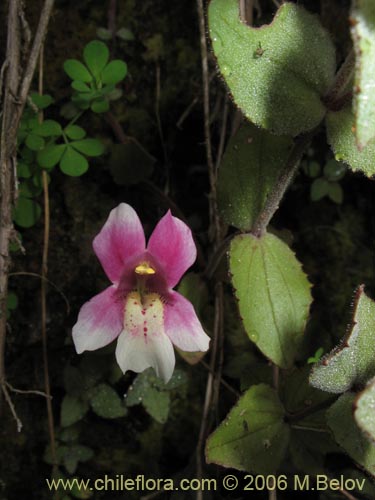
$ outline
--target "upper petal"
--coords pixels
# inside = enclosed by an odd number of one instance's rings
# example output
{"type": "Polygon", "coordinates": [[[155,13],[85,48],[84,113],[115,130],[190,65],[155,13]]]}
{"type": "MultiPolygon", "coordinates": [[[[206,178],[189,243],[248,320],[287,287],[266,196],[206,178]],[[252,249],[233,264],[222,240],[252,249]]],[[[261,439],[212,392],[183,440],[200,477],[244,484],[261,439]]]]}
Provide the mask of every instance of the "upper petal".
{"type": "Polygon", "coordinates": [[[164,325],[166,333],[176,347],[184,351],[192,352],[199,351],[207,351],[209,346],[210,339],[204,331],[192,305],[187,299],[177,292],[172,292],[168,301],[164,308],[164,325]]]}
{"type": "Polygon", "coordinates": [[[148,251],[156,258],[163,268],[166,281],[169,287],[173,288],[178,282],[184,273],[194,262],[196,258],[196,248],[190,228],[184,222],[177,218],[172,216],[169,210],[166,215],[159,221],[152,234],[148,243],[148,251]]]}
{"type": "Polygon", "coordinates": [[[127,260],[145,251],[145,238],[143,229],[140,221],[134,209],[129,204],[121,203],[118,207],[112,210],[107,220],[99,234],[94,238],[93,247],[95,252],[100,261],[105,272],[110,280],[115,284],[119,281],[127,260]]]}
{"type": "Polygon", "coordinates": [[[86,350],[94,350],[103,347],[111,342],[121,333],[123,326],[123,313],[124,305],[122,300],[119,300],[116,294],[116,287],[112,286],[106,289],[102,292],[94,297],[83,305],[79,313],[77,322],[74,326],[72,331],[73,339],[77,353],[79,354],[86,350]]]}

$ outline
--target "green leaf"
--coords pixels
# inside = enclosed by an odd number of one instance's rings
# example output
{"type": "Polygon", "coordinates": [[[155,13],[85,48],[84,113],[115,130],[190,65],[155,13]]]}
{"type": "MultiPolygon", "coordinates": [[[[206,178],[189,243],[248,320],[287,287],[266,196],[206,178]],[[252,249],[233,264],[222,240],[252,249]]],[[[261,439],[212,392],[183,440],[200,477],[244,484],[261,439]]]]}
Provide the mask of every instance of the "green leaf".
{"type": "Polygon", "coordinates": [[[368,438],[375,442],[375,420],[374,416],[375,400],[375,377],[368,384],[362,392],[358,394],[355,404],[354,417],[359,427],[364,433],[368,438]]]}
{"type": "Polygon", "coordinates": [[[328,180],[322,177],[315,179],[311,185],[310,196],[312,201],[317,201],[321,199],[327,195],[329,191],[329,184],[328,180]]]}
{"type": "Polygon", "coordinates": [[[371,474],[375,477],[375,446],[365,438],[353,419],[353,405],[355,401],[355,394],[349,392],[340,396],[338,400],[333,404],[327,412],[327,421],[329,426],[333,432],[336,441],[355,461],[363,467],[371,474]]]}
{"type": "Polygon", "coordinates": [[[41,110],[45,109],[54,102],[53,98],[49,95],[48,94],[44,95],[40,95],[39,93],[31,93],[30,97],[35,106],[36,106],[41,110]]]}
{"type": "Polygon", "coordinates": [[[75,177],[83,175],[88,169],[89,165],[87,159],[81,154],[76,151],[72,148],[68,146],[60,162],[60,170],[67,175],[75,177]]]}
{"type": "Polygon", "coordinates": [[[84,60],[89,69],[96,79],[98,79],[102,71],[105,67],[108,61],[109,57],[109,51],[107,45],[100,41],[96,40],[90,42],[85,46],[83,54],[84,60]]]}
{"type": "Polygon", "coordinates": [[[313,178],[317,177],[320,173],[321,168],[319,163],[315,161],[311,161],[309,162],[304,164],[304,170],[306,174],[307,175],[312,178],[313,178]]]}
{"type": "Polygon", "coordinates": [[[39,204],[33,200],[20,196],[18,200],[15,208],[13,214],[13,218],[16,224],[21,227],[26,228],[32,227],[38,220],[41,215],[41,208],[39,204]]]}
{"type": "Polygon", "coordinates": [[[17,176],[20,178],[29,178],[32,176],[32,172],[30,166],[30,165],[25,162],[20,161],[18,162],[17,163],[17,176]]]}
{"type": "Polygon", "coordinates": [[[375,86],[375,5],[373,0],[357,0],[353,2],[354,9],[351,14],[352,24],[352,36],[354,43],[356,58],[354,88],[355,130],[357,142],[360,149],[366,146],[371,140],[375,139],[375,94],[374,90],[375,86]]]}
{"type": "Polygon", "coordinates": [[[59,136],[62,134],[62,130],[61,125],[57,122],[53,120],[45,120],[45,121],[39,124],[38,125],[38,126],[33,129],[33,133],[39,135],[37,136],[46,137],[59,136]]]}
{"type": "Polygon", "coordinates": [[[93,450],[85,446],[81,445],[72,445],[74,446],[67,447],[64,454],[63,458],[63,462],[66,469],[69,474],[74,474],[76,470],[77,466],[79,462],[84,462],[90,460],[94,455],[93,450]]]}
{"type": "Polygon", "coordinates": [[[360,152],[357,147],[354,131],[354,117],[349,106],[337,112],[329,112],[326,119],[328,140],[335,155],[336,160],[342,161],[348,164],[353,171],[360,171],[369,177],[375,175],[375,140],[370,141],[360,152]]]}
{"type": "Polygon", "coordinates": [[[134,141],[132,140],[124,144],[114,144],[111,148],[111,154],[109,162],[110,171],[116,184],[123,186],[136,184],[149,178],[152,173],[156,159],[152,156],[134,141]]]}
{"type": "Polygon", "coordinates": [[[105,41],[108,41],[112,39],[112,35],[111,31],[105,28],[101,27],[99,27],[98,29],[97,27],[96,33],[98,37],[99,38],[105,41]]]}
{"type": "Polygon", "coordinates": [[[329,184],[328,193],[328,197],[333,201],[338,204],[341,204],[343,201],[343,190],[340,184],[336,182],[332,182],[330,183],[329,184]]]}
{"type": "Polygon", "coordinates": [[[126,41],[131,41],[135,39],[133,32],[130,29],[123,27],[116,32],[116,36],[120,38],[121,40],[126,41]]]}
{"type": "Polygon", "coordinates": [[[76,125],[68,125],[64,130],[64,132],[67,136],[70,139],[75,140],[79,140],[84,138],[86,134],[85,130],[82,128],[76,125]]]}
{"type": "Polygon", "coordinates": [[[317,17],[307,12],[304,8],[293,3],[286,3],[281,6],[272,23],[261,28],[251,28],[241,21],[239,14],[239,0],[212,0],[209,5],[209,29],[213,47],[221,73],[233,96],[235,102],[243,111],[247,118],[255,124],[279,134],[295,135],[313,128],[321,122],[326,111],[321,99],[333,84],[336,63],[334,47],[329,36],[320,23],[317,17]]]}
{"type": "Polygon", "coordinates": [[[206,444],[206,459],[208,463],[214,463],[226,467],[262,474],[273,473],[277,471],[286,454],[290,433],[288,425],[284,422],[285,412],[275,390],[263,383],[252,387],[243,395],[232,409],[226,418],[214,432],[209,437],[206,444]]]}
{"type": "Polygon", "coordinates": [[[62,402],[61,409],[61,427],[67,427],[77,422],[83,418],[87,412],[88,406],[86,402],[72,395],[66,394],[62,402]]]}
{"type": "Polygon", "coordinates": [[[121,400],[117,393],[113,388],[106,384],[102,383],[91,390],[90,397],[90,403],[93,410],[96,414],[104,418],[118,418],[123,416],[127,413],[126,409],[123,405],[121,400]]]}
{"type": "Polygon", "coordinates": [[[65,144],[57,145],[53,144],[48,146],[41,151],[37,155],[37,162],[40,166],[44,168],[49,169],[53,168],[60,160],[67,147],[65,144]]]}
{"type": "Polygon", "coordinates": [[[232,241],[230,249],[230,267],[235,294],[239,302],[239,308],[245,329],[250,339],[255,343],[265,356],[282,368],[290,367],[293,363],[300,348],[311,302],[310,284],[302,270],[300,264],[291,250],[285,243],[272,234],[265,234],[260,239],[249,234],[236,236],[232,241]]]}
{"type": "Polygon", "coordinates": [[[229,141],[219,169],[218,188],[218,204],[223,217],[226,222],[242,230],[250,230],[254,221],[262,209],[269,193],[274,185],[287,158],[293,141],[289,138],[275,136],[250,124],[245,124],[229,141]]]}
{"type": "Polygon", "coordinates": [[[109,103],[107,99],[103,98],[104,99],[98,99],[94,101],[91,105],[91,110],[96,113],[103,113],[109,110],[109,103]]]}
{"type": "Polygon", "coordinates": [[[29,133],[26,137],[25,143],[30,150],[35,151],[39,151],[43,149],[45,144],[45,142],[43,138],[33,133],[29,133]]]}
{"type": "Polygon", "coordinates": [[[76,80],[71,83],[71,87],[75,90],[79,92],[87,93],[92,92],[92,90],[87,84],[82,81],[78,80],[76,80]]]}
{"type": "Polygon", "coordinates": [[[167,420],[170,408],[170,394],[167,392],[161,392],[155,389],[150,388],[144,395],[142,403],[146,411],[158,422],[164,424],[167,420]]]}
{"type": "Polygon", "coordinates": [[[34,178],[22,182],[20,185],[19,192],[19,193],[21,197],[28,198],[33,198],[39,195],[42,191],[43,190],[41,185],[37,186],[34,181],[34,178]]]}
{"type": "Polygon", "coordinates": [[[7,295],[7,309],[10,310],[14,310],[17,308],[18,304],[18,299],[17,295],[14,292],[10,291],[9,291],[7,295]]]}
{"type": "Polygon", "coordinates": [[[322,358],[318,364],[314,366],[310,376],[310,381],[311,385],[324,391],[335,393],[340,393],[346,391],[359,384],[365,384],[371,377],[375,376],[375,302],[370,299],[364,292],[364,286],[360,286],[357,290],[354,303],[353,318],[351,328],[338,347],[337,347],[330,353],[322,358]]]}
{"type": "Polygon", "coordinates": [[[330,181],[336,181],[341,180],[344,176],[346,172],[346,165],[343,163],[333,159],[331,160],[330,160],[325,164],[323,172],[324,172],[324,176],[330,181]]]}
{"type": "Polygon", "coordinates": [[[80,61],[73,59],[67,59],[64,64],[64,69],[67,74],[72,80],[76,81],[76,80],[88,83],[92,82],[93,77],[84,65],[80,61]]]}
{"type": "Polygon", "coordinates": [[[106,66],[102,74],[101,80],[103,84],[116,84],[125,78],[127,71],[127,66],[125,62],[120,60],[113,60],[106,66]]]}
{"type": "Polygon", "coordinates": [[[78,151],[88,156],[93,157],[99,156],[103,154],[105,150],[105,148],[101,141],[94,139],[84,139],[70,143],[71,146],[78,151]]]}

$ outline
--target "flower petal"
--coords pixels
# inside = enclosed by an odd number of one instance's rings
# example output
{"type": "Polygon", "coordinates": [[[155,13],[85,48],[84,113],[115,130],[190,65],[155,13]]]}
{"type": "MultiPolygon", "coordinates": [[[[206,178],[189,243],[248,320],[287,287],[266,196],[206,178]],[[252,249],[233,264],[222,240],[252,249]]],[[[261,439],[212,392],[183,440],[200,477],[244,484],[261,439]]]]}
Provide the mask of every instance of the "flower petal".
{"type": "Polygon", "coordinates": [[[148,343],[144,342],[143,336],[135,336],[124,330],[120,335],[117,342],[116,355],[117,362],[124,373],[129,370],[139,373],[150,367],[154,368],[157,376],[163,379],[166,384],[169,381],[173,373],[175,362],[175,357],[172,344],[169,338],[163,333],[156,336],[149,336],[148,343]]]}
{"type": "Polygon", "coordinates": [[[79,354],[86,350],[95,350],[105,346],[111,342],[121,333],[123,326],[123,313],[124,305],[122,300],[119,300],[116,294],[116,287],[112,286],[106,289],[102,292],[94,297],[83,305],[79,313],[77,322],[74,326],[72,332],[73,339],[77,353],[79,354]]]}
{"type": "Polygon", "coordinates": [[[154,256],[163,268],[168,286],[172,288],[176,285],[184,273],[194,262],[196,258],[196,248],[190,228],[184,222],[177,218],[172,216],[169,210],[166,215],[159,221],[152,234],[148,243],[148,250],[152,256],[154,256]]]}
{"type": "Polygon", "coordinates": [[[124,330],[119,337],[116,350],[116,355],[117,361],[124,373],[128,370],[132,370],[136,372],[141,372],[149,367],[153,367],[157,375],[161,377],[167,382],[172,375],[175,362],[174,350],[170,340],[164,331],[164,304],[158,294],[154,293],[145,294],[141,297],[138,292],[130,292],[126,299],[124,317],[124,330]]]}
{"type": "Polygon", "coordinates": [[[129,204],[121,203],[118,207],[112,210],[107,220],[99,234],[94,238],[93,247],[95,252],[101,263],[104,270],[108,277],[113,283],[117,283],[120,279],[127,261],[136,255],[145,251],[145,238],[143,229],[140,221],[134,209],[129,204]]]}
{"type": "Polygon", "coordinates": [[[164,307],[164,325],[166,333],[174,345],[180,349],[188,352],[207,351],[209,347],[209,343],[210,339],[204,331],[192,305],[187,299],[177,292],[172,292],[167,304],[164,307]]]}

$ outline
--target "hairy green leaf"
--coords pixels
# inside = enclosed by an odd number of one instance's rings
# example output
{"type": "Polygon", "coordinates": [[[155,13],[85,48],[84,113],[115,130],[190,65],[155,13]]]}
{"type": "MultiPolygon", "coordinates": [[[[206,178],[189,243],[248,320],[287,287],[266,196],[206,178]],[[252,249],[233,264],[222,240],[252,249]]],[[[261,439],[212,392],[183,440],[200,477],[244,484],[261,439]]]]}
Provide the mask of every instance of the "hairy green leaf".
{"type": "Polygon", "coordinates": [[[118,418],[123,416],[127,413],[126,409],[123,405],[121,400],[117,393],[113,388],[106,384],[102,383],[91,390],[90,399],[90,403],[94,412],[98,415],[104,418],[118,418]]]}
{"type": "Polygon", "coordinates": [[[371,474],[375,477],[375,446],[365,438],[353,419],[353,407],[356,397],[354,393],[349,392],[340,396],[338,400],[333,404],[327,412],[327,421],[329,426],[333,432],[336,441],[355,461],[363,467],[371,474]]]}
{"type": "Polygon", "coordinates": [[[329,90],[334,78],[335,64],[335,50],[329,36],[316,17],[294,3],[286,3],[281,6],[271,24],[258,28],[249,27],[239,19],[239,0],[211,0],[209,7],[209,29],[213,47],[221,73],[236,103],[242,110],[248,119],[254,123],[279,134],[289,134],[294,136],[317,126],[324,117],[326,110],[320,98],[329,90]]]}
{"type": "Polygon", "coordinates": [[[357,147],[354,129],[354,117],[349,106],[337,112],[329,112],[326,117],[328,141],[331,146],[337,160],[347,163],[353,171],[360,171],[369,177],[375,175],[375,140],[370,141],[361,151],[357,147]]]}
{"type": "Polygon", "coordinates": [[[353,2],[352,21],[352,36],[354,43],[356,59],[354,90],[355,132],[358,146],[361,149],[367,145],[371,140],[375,139],[375,30],[375,4],[373,0],[356,0],[353,2]]]}
{"type": "Polygon", "coordinates": [[[347,391],[357,384],[365,384],[371,377],[375,376],[375,302],[370,299],[364,292],[364,287],[362,286],[357,289],[354,303],[353,318],[351,328],[339,346],[334,349],[331,353],[323,357],[318,364],[314,366],[310,376],[310,382],[313,386],[325,391],[333,393],[339,393],[347,391]]]}
{"type": "Polygon", "coordinates": [[[87,403],[76,397],[66,394],[62,402],[61,409],[61,427],[67,427],[75,423],[83,418],[86,413],[88,409],[87,403]]]}
{"type": "Polygon", "coordinates": [[[208,463],[215,463],[223,466],[261,474],[267,474],[276,472],[286,453],[290,433],[288,425],[284,421],[285,412],[275,390],[263,383],[252,387],[242,396],[223,422],[219,426],[209,437],[206,444],[206,459],[208,463]]]}
{"type": "Polygon", "coordinates": [[[267,357],[280,367],[286,368],[292,365],[300,348],[311,302],[310,284],[302,270],[300,264],[291,250],[285,243],[272,234],[266,234],[260,238],[247,234],[234,237],[232,241],[230,251],[230,267],[235,294],[239,302],[239,309],[245,329],[249,337],[267,357]]]}
{"type": "Polygon", "coordinates": [[[375,443],[375,383],[375,378],[373,378],[368,384],[364,390],[359,394],[355,402],[355,407],[354,416],[357,423],[360,428],[365,434],[368,437],[375,443]]]}
{"type": "Polygon", "coordinates": [[[250,124],[245,124],[239,130],[229,141],[219,169],[218,188],[218,205],[223,217],[226,222],[242,230],[250,230],[254,221],[262,209],[269,193],[274,185],[287,158],[292,144],[292,139],[273,135],[250,124]]]}

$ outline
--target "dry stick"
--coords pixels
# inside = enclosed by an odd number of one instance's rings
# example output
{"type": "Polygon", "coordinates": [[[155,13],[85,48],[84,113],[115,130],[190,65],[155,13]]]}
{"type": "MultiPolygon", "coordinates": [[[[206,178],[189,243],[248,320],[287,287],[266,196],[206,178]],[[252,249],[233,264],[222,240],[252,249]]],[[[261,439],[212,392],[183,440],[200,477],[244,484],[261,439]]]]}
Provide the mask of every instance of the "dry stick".
{"type": "MultiPolygon", "coordinates": [[[[11,133],[13,114],[15,110],[14,98],[17,94],[19,79],[19,61],[20,55],[19,22],[18,14],[19,8],[19,0],[13,0],[9,5],[7,24],[8,28],[6,54],[6,74],[3,98],[3,109],[0,146],[0,383],[7,401],[9,405],[6,389],[4,391],[5,371],[5,346],[7,323],[7,307],[8,275],[10,263],[9,246],[13,231],[12,210],[14,203],[12,188],[12,179],[14,170],[16,139],[16,135],[11,133]]],[[[0,390],[0,413],[2,409],[2,394],[0,390]]]]}
{"type": "MultiPolygon", "coordinates": [[[[210,202],[209,206],[210,212],[211,240],[214,251],[220,243],[220,224],[217,207],[216,172],[212,151],[211,141],[210,126],[209,80],[208,63],[208,55],[206,39],[206,30],[204,13],[203,0],[197,0],[197,7],[199,24],[203,88],[204,128],[206,156],[209,177],[210,189],[210,202]]],[[[215,287],[214,314],[214,320],[210,368],[207,378],[205,398],[199,437],[196,450],[197,472],[197,478],[201,479],[203,475],[202,453],[207,432],[209,425],[209,419],[212,408],[217,359],[222,342],[221,341],[223,330],[222,324],[223,312],[223,288],[222,283],[217,283],[215,287]]],[[[202,490],[197,491],[197,500],[203,500],[203,495],[202,490]]]]}
{"type": "MultiPolygon", "coordinates": [[[[49,373],[47,337],[47,305],[46,301],[47,289],[48,258],[50,223],[49,193],[47,172],[42,169],[42,179],[44,203],[44,224],[43,247],[41,277],[41,319],[42,341],[43,362],[44,382],[45,392],[47,396],[46,400],[49,438],[53,468],[53,472],[56,472],[58,463],[56,452],[56,445],[54,425],[54,421],[49,373]]],[[[43,95],[43,79],[44,51],[42,46],[40,50],[39,63],[39,94],[43,95]]],[[[38,117],[40,124],[43,120],[43,112],[40,112],[38,117]]]]}
{"type": "Polygon", "coordinates": [[[16,184],[16,143],[18,127],[26,101],[42,43],[45,37],[49,20],[54,2],[54,0],[45,0],[41,13],[37,29],[24,74],[19,88],[19,59],[20,55],[19,20],[20,4],[19,0],[13,0],[9,2],[6,59],[8,63],[7,74],[5,87],[0,149],[0,275],[0,382],[4,389],[5,371],[5,365],[4,361],[6,332],[6,307],[8,284],[9,260],[9,244],[14,232],[11,213],[15,201],[12,189],[12,179],[16,184]]]}

